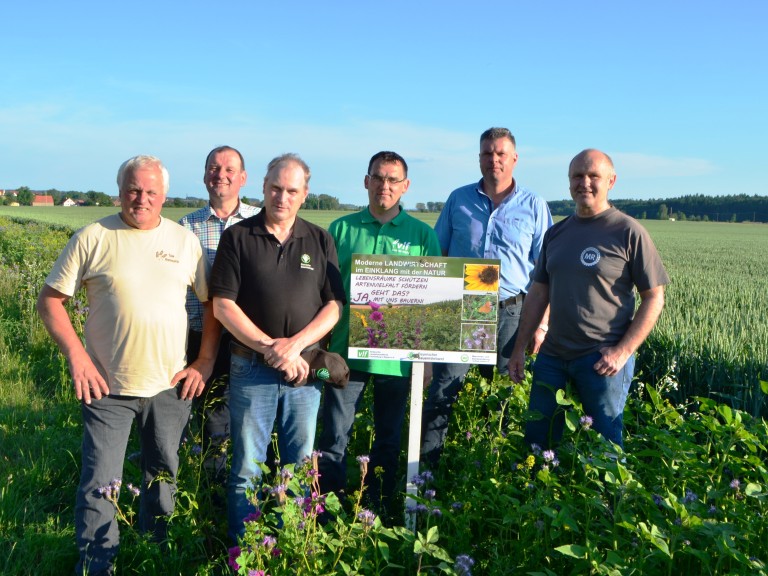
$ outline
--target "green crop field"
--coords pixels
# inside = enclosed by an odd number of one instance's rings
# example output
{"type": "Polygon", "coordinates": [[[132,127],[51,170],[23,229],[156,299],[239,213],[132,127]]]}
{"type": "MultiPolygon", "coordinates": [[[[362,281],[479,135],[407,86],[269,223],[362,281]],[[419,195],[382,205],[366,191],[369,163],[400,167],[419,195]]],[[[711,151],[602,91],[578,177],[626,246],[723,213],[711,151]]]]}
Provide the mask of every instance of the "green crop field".
{"type": "MultiPolygon", "coordinates": [[[[119,207],[40,207],[0,206],[0,216],[4,216],[18,219],[28,219],[46,223],[66,226],[73,229],[77,229],[98,219],[119,211],[119,207]]],[[[339,217],[351,213],[346,211],[333,211],[301,210],[300,216],[325,228],[334,220],[339,217]]],[[[189,208],[166,207],[162,211],[163,216],[176,221],[194,210],[189,208]]],[[[437,219],[437,213],[414,213],[414,216],[433,226],[437,219]]]]}

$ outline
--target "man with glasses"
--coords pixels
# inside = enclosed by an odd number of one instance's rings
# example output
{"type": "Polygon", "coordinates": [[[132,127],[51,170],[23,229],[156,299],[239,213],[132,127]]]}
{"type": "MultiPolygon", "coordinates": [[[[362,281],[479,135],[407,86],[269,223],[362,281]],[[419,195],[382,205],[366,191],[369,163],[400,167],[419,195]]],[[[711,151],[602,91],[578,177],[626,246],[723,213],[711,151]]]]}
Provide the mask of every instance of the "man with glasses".
{"type": "MultiPolygon", "coordinates": [[[[497,329],[497,369],[500,374],[508,374],[508,363],[514,344],[523,301],[530,284],[530,276],[540,252],[545,231],[553,224],[546,201],[518,183],[513,176],[518,157],[514,135],[506,128],[490,128],[481,135],[479,160],[482,180],[453,191],[441,212],[435,227],[443,254],[447,256],[497,259],[501,260],[501,276],[499,280],[499,313],[497,329]]],[[[443,447],[452,409],[469,368],[469,364],[436,364],[423,409],[421,460],[433,467],[437,464],[443,447]]],[[[533,351],[537,351],[547,331],[545,316],[534,336],[533,351]]],[[[493,377],[493,371],[482,367],[481,374],[489,379],[493,377]]]]}
{"type": "MultiPolygon", "coordinates": [[[[350,380],[345,389],[339,389],[327,384],[324,391],[323,428],[319,442],[321,483],[322,492],[342,493],[346,490],[347,447],[361,396],[368,381],[373,383],[374,440],[370,455],[369,471],[381,468],[383,475],[379,478],[371,471],[366,478],[368,497],[371,506],[379,512],[385,522],[390,520],[396,507],[392,501],[395,490],[402,431],[410,387],[411,362],[347,359],[351,371],[350,380]]],[[[350,294],[352,255],[356,253],[415,256],[440,256],[440,248],[434,230],[426,224],[407,214],[400,205],[400,200],[409,187],[406,161],[396,152],[382,151],[372,156],[364,182],[369,201],[366,209],[338,219],[328,227],[338,250],[340,268],[348,299],[350,294]]],[[[348,349],[350,306],[348,302],[344,307],[341,319],[333,331],[330,349],[346,358],[348,349]]],[[[425,369],[425,382],[430,377],[425,369]]]]}

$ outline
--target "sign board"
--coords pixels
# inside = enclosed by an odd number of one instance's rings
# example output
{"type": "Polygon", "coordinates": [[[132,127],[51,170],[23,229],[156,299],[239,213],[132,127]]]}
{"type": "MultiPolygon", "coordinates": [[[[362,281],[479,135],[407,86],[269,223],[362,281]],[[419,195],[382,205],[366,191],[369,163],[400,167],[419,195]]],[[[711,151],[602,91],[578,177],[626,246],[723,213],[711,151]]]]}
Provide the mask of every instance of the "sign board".
{"type": "Polygon", "coordinates": [[[496,364],[496,338],[499,307],[498,290],[500,271],[500,260],[466,258],[377,255],[354,254],[352,258],[350,292],[350,317],[349,358],[426,362],[439,362],[477,364],[496,364]]]}

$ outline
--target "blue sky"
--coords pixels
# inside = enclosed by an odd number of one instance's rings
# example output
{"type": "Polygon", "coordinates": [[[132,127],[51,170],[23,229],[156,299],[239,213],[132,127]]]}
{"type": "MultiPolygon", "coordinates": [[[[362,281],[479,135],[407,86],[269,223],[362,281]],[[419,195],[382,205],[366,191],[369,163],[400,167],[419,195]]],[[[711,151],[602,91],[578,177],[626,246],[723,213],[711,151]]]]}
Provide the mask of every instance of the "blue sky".
{"type": "Polygon", "coordinates": [[[741,193],[767,195],[763,139],[768,130],[768,3],[752,0],[678,0],[635,2],[396,0],[380,3],[362,1],[312,2],[144,2],[44,2],[10,2],[3,7],[2,74],[0,78],[0,187],[116,192],[115,174],[121,161],[140,152],[160,156],[171,173],[171,196],[206,196],[202,180],[204,158],[212,147],[228,143],[243,152],[250,179],[242,194],[260,198],[264,168],[271,158],[283,152],[298,152],[312,167],[311,193],[336,195],[342,202],[365,204],[363,179],[370,156],[382,149],[396,150],[409,161],[411,188],[403,199],[409,208],[420,202],[445,200],[452,189],[480,178],[477,160],[479,133],[491,126],[510,127],[518,142],[517,180],[548,200],[567,199],[567,164],[580,149],[596,146],[612,155],[619,175],[613,198],[659,198],[698,193],[716,195],[741,193]]]}

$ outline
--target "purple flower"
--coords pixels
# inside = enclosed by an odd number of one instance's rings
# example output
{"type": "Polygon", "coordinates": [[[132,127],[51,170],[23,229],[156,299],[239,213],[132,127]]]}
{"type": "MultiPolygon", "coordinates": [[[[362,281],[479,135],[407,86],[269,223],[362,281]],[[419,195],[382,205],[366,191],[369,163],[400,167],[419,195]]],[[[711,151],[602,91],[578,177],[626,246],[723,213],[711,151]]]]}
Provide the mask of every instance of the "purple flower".
{"type": "Polygon", "coordinates": [[[380,304],[374,301],[370,301],[369,304],[370,308],[374,311],[378,311],[380,307],[380,304]]]}
{"type": "Polygon", "coordinates": [[[454,570],[458,576],[471,576],[471,569],[475,562],[471,557],[465,554],[457,556],[454,563],[454,570]]]}
{"type": "Polygon", "coordinates": [[[357,518],[361,523],[364,527],[369,528],[373,526],[376,518],[376,515],[372,512],[370,510],[364,509],[357,514],[357,518]]]}
{"type": "Polygon", "coordinates": [[[258,521],[262,514],[260,510],[257,509],[256,511],[248,514],[243,520],[244,523],[249,523],[258,521]]]}
{"type": "Polygon", "coordinates": [[[433,489],[427,489],[424,494],[427,499],[432,500],[434,499],[436,495],[436,491],[433,489]]]}
{"type": "Polygon", "coordinates": [[[740,481],[737,479],[733,479],[730,483],[730,488],[738,492],[740,489],[740,481]]]}
{"type": "Polygon", "coordinates": [[[229,549],[228,552],[229,557],[228,562],[229,566],[235,571],[239,570],[239,566],[236,561],[241,554],[241,550],[239,546],[236,546],[229,549]]]}
{"type": "Polygon", "coordinates": [[[545,450],[542,455],[543,459],[547,462],[551,462],[555,460],[555,452],[552,450],[545,450]]]}
{"type": "Polygon", "coordinates": [[[593,419],[590,415],[585,415],[580,418],[580,423],[582,427],[586,430],[590,429],[592,427],[593,423],[593,419]]]}
{"type": "Polygon", "coordinates": [[[686,489],[686,493],[684,498],[684,502],[687,503],[696,502],[694,501],[698,500],[698,496],[692,491],[690,489],[686,489]]]}
{"type": "Polygon", "coordinates": [[[375,322],[380,322],[383,318],[384,317],[382,313],[377,310],[377,311],[372,312],[370,315],[370,319],[375,322]]]}
{"type": "Polygon", "coordinates": [[[652,497],[655,504],[656,505],[660,507],[663,503],[663,499],[660,495],[656,494],[654,494],[653,497],[652,497]]]}

